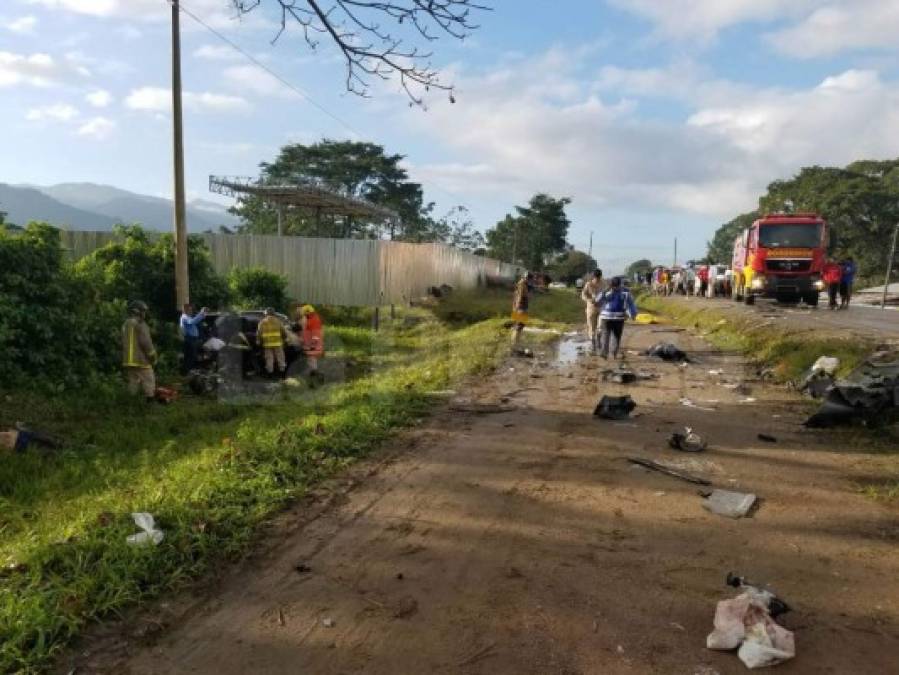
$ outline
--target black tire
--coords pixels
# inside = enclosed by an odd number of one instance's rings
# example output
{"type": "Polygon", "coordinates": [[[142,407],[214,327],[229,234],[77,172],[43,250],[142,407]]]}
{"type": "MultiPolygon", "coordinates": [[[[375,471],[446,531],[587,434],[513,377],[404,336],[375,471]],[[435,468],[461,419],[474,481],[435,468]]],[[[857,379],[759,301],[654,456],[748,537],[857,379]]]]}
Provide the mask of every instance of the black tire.
{"type": "Polygon", "coordinates": [[[804,297],[804,301],[808,306],[813,307],[817,307],[819,303],[819,297],[820,297],[818,293],[809,293],[804,297]]]}
{"type": "Polygon", "coordinates": [[[750,306],[755,304],[755,295],[749,293],[744,296],[744,301],[747,306],[750,306]]]}

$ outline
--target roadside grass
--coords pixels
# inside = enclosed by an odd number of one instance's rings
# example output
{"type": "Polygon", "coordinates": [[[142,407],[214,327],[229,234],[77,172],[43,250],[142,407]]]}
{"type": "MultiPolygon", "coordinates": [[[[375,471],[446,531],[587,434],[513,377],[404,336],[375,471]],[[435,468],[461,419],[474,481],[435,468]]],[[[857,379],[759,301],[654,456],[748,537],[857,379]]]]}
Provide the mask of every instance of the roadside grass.
{"type": "MultiPolygon", "coordinates": [[[[432,392],[447,389],[464,376],[488,372],[508,351],[508,334],[502,318],[448,325],[423,308],[406,309],[378,334],[354,321],[348,326],[326,326],[329,357],[364,364],[357,379],[298,394],[277,393],[260,402],[240,404],[185,396],[168,407],[146,405],[123,394],[117,382],[96,390],[53,397],[22,391],[0,392],[0,427],[21,420],[66,439],[66,448],[53,454],[34,451],[0,458],[0,672],[35,672],[47,667],[56,653],[88,623],[156,595],[183,586],[210,569],[247,551],[259,524],[320,481],[372,451],[395,430],[416,423],[439,401],[432,392]],[[124,539],[137,530],[129,514],[140,511],[151,512],[166,536],[159,546],[132,547],[124,539]]],[[[534,304],[534,313],[555,320],[565,314],[550,297],[534,304]]],[[[503,305],[508,308],[510,293],[503,293],[503,305]]]]}
{"type": "MultiPolygon", "coordinates": [[[[431,307],[434,315],[447,324],[467,323],[495,318],[510,319],[513,293],[510,289],[492,287],[477,290],[453,292],[431,307]]],[[[552,323],[573,324],[583,320],[583,304],[576,289],[551,289],[544,291],[530,293],[529,313],[537,325],[552,323]]]]}
{"type": "Polygon", "coordinates": [[[835,336],[817,335],[809,330],[775,327],[755,317],[737,318],[717,311],[714,305],[697,300],[698,307],[688,307],[679,302],[671,302],[662,297],[645,294],[639,300],[640,308],[656,313],[679,325],[693,328],[718,348],[743,352],[755,365],[772,369],[776,382],[798,381],[821,355],[834,356],[840,359],[839,375],[847,374],[862,362],[873,350],[875,342],[835,336]]]}

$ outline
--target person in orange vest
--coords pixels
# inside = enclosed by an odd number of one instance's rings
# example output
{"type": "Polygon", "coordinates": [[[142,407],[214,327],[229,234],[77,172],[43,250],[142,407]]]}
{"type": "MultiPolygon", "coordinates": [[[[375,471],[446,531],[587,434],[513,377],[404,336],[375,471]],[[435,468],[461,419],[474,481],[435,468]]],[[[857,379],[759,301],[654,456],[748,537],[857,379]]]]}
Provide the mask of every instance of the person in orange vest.
{"type": "Polygon", "coordinates": [[[129,315],[122,327],[122,344],[123,358],[122,363],[130,393],[135,394],[141,391],[148,401],[153,401],[156,393],[156,384],[153,366],[157,360],[157,356],[146,320],[148,308],[145,302],[137,300],[128,304],[129,315]]]}
{"type": "Polygon", "coordinates": [[[834,310],[837,308],[837,297],[842,277],[842,269],[840,265],[834,262],[826,262],[822,269],[822,279],[827,288],[829,303],[829,309],[834,310]]]}
{"type": "Polygon", "coordinates": [[[323,323],[321,317],[312,305],[306,304],[301,307],[300,327],[302,331],[302,337],[303,349],[309,365],[309,375],[318,376],[318,359],[324,356],[324,346],[323,323]]]}
{"type": "Polygon", "coordinates": [[[286,362],[284,348],[286,337],[286,330],[282,322],[275,314],[273,308],[265,308],[263,319],[258,323],[256,338],[258,344],[262,347],[264,355],[265,369],[269,375],[273,374],[276,362],[279,374],[286,370],[286,362]]]}

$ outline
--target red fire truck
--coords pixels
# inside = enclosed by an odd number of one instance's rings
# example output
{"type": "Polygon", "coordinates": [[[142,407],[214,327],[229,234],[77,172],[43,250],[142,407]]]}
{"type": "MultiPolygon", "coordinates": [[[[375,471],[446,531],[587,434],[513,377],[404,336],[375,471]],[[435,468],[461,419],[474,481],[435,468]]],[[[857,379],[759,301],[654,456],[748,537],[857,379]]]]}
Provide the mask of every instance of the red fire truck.
{"type": "Polygon", "coordinates": [[[801,299],[808,305],[817,306],[820,292],[824,287],[821,277],[828,241],[828,227],[823,218],[813,213],[768,214],[757,220],[736,238],[733,251],[733,299],[752,304],[756,296],[773,297],[785,302],[797,302],[801,299]]]}

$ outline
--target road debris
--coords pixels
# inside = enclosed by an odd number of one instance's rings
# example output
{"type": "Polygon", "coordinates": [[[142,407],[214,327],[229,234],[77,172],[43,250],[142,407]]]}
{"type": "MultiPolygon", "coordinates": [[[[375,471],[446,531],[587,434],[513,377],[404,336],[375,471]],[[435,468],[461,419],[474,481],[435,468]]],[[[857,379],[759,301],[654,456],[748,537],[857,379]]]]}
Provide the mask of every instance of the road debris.
{"type": "Polygon", "coordinates": [[[327,617],[322,619],[322,625],[327,628],[331,628],[335,626],[336,625],[334,619],[330,618],[331,617],[327,617]]]}
{"type": "Polygon", "coordinates": [[[776,623],[773,617],[790,609],[787,605],[778,599],[769,591],[750,585],[739,577],[729,573],[727,582],[740,588],[743,592],[735,598],[718,602],[714,620],[714,631],[707,636],[707,648],[717,650],[731,650],[739,647],[737,654],[741,661],[750,669],[772,666],[795,657],[795,645],[793,633],[776,623]],[[775,613],[775,607],[784,611],[775,613]]]}
{"type": "Polygon", "coordinates": [[[659,472],[694,484],[707,486],[712,485],[710,481],[675,470],[653,461],[640,458],[628,457],[627,461],[633,464],[641,466],[651,470],[659,472]]]}
{"type": "Polygon", "coordinates": [[[689,427],[685,427],[684,433],[675,432],[670,435],[668,442],[669,446],[674,449],[686,452],[700,452],[705,450],[707,446],[706,441],[689,427]]]}
{"type": "Polygon", "coordinates": [[[156,528],[154,519],[151,514],[143,512],[131,513],[134,523],[143,531],[128,536],[125,541],[131,545],[148,545],[146,544],[158,545],[164,538],[164,532],[156,528]]]}
{"type": "Polygon", "coordinates": [[[638,377],[637,374],[630,370],[625,369],[613,370],[607,369],[602,372],[602,377],[603,381],[609,381],[620,384],[629,384],[637,381],[638,377]]]}
{"type": "Polygon", "coordinates": [[[657,343],[648,349],[645,353],[645,355],[659,358],[665,361],[674,362],[691,362],[686,353],[673,344],[669,343],[657,343]]]}
{"type": "Polygon", "coordinates": [[[680,402],[683,406],[705,411],[715,411],[717,408],[709,407],[705,407],[698,405],[688,398],[684,397],[680,399],[680,402]]]}
{"type": "Polygon", "coordinates": [[[515,356],[525,358],[534,358],[534,354],[532,350],[528,348],[519,348],[513,350],[512,354],[515,356]]]}
{"type": "Polygon", "coordinates": [[[703,507],[716,514],[735,519],[745,517],[757,502],[757,495],[750,493],[743,493],[718,489],[704,495],[703,507]]]}
{"type": "Polygon", "coordinates": [[[899,361],[880,363],[866,361],[844,379],[836,381],[827,391],[821,408],[804,423],[805,427],[818,428],[831,427],[855,422],[870,423],[887,417],[884,413],[899,407],[899,361]]]}
{"type": "Polygon", "coordinates": [[[752,397],[745,397],[738,402],[741,404],[749,404],[754,403],[758,400],[757,399],[752,397]]]}
{"type": "Polygon", "coordinates": [[[778,441],[776,437],[768,434],[760,433],[756,435],[759,440],[770,443],[777,443],[778,441]]]}
{"type": "Polygon", "coordinates": [[[593,415],[604,419],[619,420],[627,419],[632,411],[636,408],[636,404],[630,396],[610,396],[604,395],[599,402],[594,410],[593,415]]]}
{"type": "Polygon", "coordinates": [[[512,412],[518,409],[514,406],[507,406],[491,404],[454,404],[450,406],[450,410],[454,412],[480,414],[496,414],[512,412]]]}

